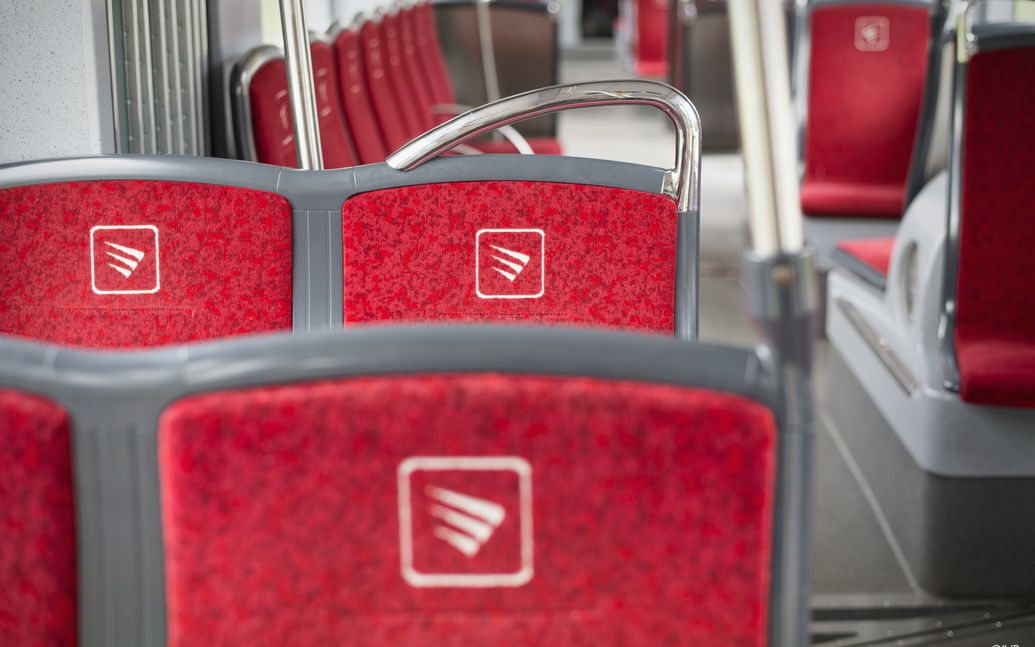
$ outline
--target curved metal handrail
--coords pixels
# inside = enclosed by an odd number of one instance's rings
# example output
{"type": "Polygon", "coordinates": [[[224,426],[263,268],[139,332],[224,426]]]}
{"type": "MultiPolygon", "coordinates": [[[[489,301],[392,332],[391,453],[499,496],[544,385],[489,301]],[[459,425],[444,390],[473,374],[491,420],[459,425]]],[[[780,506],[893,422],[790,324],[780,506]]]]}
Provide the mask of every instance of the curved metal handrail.
{"type": "Polygon", "coordinates": [[[663,193],[675,199],[680,212],[699,212],[701,137],[700,119],[696,109],[687,97],[673,87],[656,81],[636,80],[615,80],[553,86],[516,95],[476,108],[438,126],[409,142],[387,158],[386,163],[396,170],[407,171],[417,167],[451,149],[502,126],[569,109],[598,106],[639,104],[653,106],[665,113],[673,123],[676,133],[675,167],[667,170],[663,193]]]}

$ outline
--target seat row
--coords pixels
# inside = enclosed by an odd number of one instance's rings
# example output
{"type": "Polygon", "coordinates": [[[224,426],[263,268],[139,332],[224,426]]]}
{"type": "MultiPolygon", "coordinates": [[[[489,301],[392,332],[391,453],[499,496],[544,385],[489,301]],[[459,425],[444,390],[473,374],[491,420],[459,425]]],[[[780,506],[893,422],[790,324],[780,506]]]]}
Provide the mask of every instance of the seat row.
{"type": "Polygon", "coordinates": [[[894,238],[842,242],[838,256],[843,267],[830,274],[827,333],[835,349],[831,386],[872,404],[868,410],[846,408],[852,397],[835,400],[833,412],[922,586],[945,595],[986,597],[1035,594],[1035,561],[1021,548],[1035,539],[1035,527],[1022,523],[993,540],[976,529],[1008,520],[1030,519],[1035,513],[1035,444],[1030,432],[1035,426],[1035,311],[1031,297],[1035,264],[1030,249],[1035,239],[1035,225],[1030,217],[1032,192],[1028,170],[1035,162],[1035,124],[1029,104],[1035,90],[1035,23],[984,18],[987,3],[975,2],[963,9],[960,32],[951,31],[953,101],[949,168],[927,183],[909,206],[894,238]]]}
{"type": "MultiPolygon", "coordinates": [[[[0,263],[7,269],[0,278],[0,332],[41,340],[97,348],[147,347],[250,333],[395,321],[534,321],[680,333],[695,316],[696,210],[698,159],[691,153],[700,136],[695,123],[680,123],[688,148],[679,152],[681,180],[674,190],[670,171],[612,162],[560,158],[444,157],[403,172],[384,164],[311,174],[228,160],[114,157],[19,164],[0,169],[0,263]]],[[[694,113],[686,98],[660,83],[633,82],[626,90],[692,120],[694,113]]],[[[579,85],[579,92],[611,101],[607,83],[579,85]]]]}
{"type": "MultiPolygon", "coordinates": [[[[380,162],[408,141],[466,109],[456,101],[438,39],[433,11],[427,2],[402,6],[371,18],[361,16],[349,27],[336,23],[327,35],[312,33],[310,46],[324,168],[337,168],[380,162]]],[[[237,65],[231,79],[238,153],[242,159],[296,168],[295,145],[284,60],[279,48],[266,45],[247,53],[237,65]]],[[[516,141],[489,140],[472,143],[475,151],[486,153],[515,153],[529,150],[543,154],[561,154],[556,139],[542,137],[516,141]]]]}

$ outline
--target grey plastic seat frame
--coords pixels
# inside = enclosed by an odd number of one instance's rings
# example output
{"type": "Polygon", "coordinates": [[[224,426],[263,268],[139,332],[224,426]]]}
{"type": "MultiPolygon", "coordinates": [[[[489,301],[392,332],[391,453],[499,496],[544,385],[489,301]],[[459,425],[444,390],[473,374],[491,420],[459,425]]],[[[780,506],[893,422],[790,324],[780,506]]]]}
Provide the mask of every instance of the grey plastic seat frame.
{"type": "MultiPolygon", "coordinates": [[[[0,385],[48,397],[67,409],[72,420],[79,574],[80,643],[83,647],[166,644],[166,615],[157,449],[157,422],[165,406],[186,396],[220,390],[358,376],[480,372],[577,376],[690,386],[742,395],[760,402],[774,412],[780,432],[778,448],[782,456],[802,427],[796,413],[784,409],[778,369],[770,353],[684,342],[664,337],[588,330],[499,326],[393,326],[322,332],[309,335],[264,335],[132,353],[80,351],[0,336],[0,385]]],[[[807,520],[790,513],[801,508],[779,497],[790,490],[778,488],[773,522],[778,537],[785,526],[807,524],[807,520]]],[[[783,573],[785,560],[800,561],[800,547],[774,543],[772,569],[783,573]]],[[[774,636],[782,624],[779,578],[774,578],[771,607],[774,636]]],[[[809,467],[778,461],[779,479],[794,478],[809,467]]]]}
{"type": "MultiPolygon", "coordinates": [[[[967,55],[955,63],[951,166],[924,187],[908,209],[896,235],[885,290],[880,292],[847,270],[830,272],[827,302],[827,333],[834,350],[830,357],[830,417],[825,424],[851,452],[892,531],[910,577],[916,585],[944,595],[980,597],[1035,595],[1035,560],[1027,548],[1035,536],[1035,410],[975,404],[960,400],[954,342],[954,306],[957,265],[961,161],[967,55]],[[991,537],[984,529],[1001,526],[1008,519],[1009,527],[991,537]]],[[[987,24],[961,30],[961,48],[972,53],[1007,47],[1035,47],[1035,25],[987,24]]]]}

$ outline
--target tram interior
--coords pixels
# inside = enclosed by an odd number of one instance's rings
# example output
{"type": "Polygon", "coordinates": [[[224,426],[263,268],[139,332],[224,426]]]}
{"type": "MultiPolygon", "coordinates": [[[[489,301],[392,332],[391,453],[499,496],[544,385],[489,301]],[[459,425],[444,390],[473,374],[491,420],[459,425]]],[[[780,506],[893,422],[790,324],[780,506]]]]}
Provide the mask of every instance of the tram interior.
{"type": "Polygon", "coordinates": [[[550,0],[107,0],[0,2],[0,468],[0,645],[337,644],[880,646],[1035,646],[1035,315],[1031,171],[1035,155],[1035,2],[1027,0],[550,0]]]}

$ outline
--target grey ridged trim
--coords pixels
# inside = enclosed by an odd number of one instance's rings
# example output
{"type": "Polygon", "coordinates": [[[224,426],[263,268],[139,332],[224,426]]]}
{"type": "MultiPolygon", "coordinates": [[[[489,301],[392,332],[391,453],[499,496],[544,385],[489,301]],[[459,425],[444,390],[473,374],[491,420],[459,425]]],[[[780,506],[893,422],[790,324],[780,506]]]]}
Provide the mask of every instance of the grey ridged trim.
{"type": "Polygon", "coordinates": [[[674,333],[677,338],[688,340],[697,340],[699,332],[699,321],[700,281],[699,277],[700,255],[700,216],[697,211],[677,214],[677,236],[674,317],[674,333]]]}
{"type": "Polygon", "coordinates": [[[918,380],[884,338],[875,330],[849,301],[842,299],[835,299],[835,302],[847,319],[893,377],[906,394],[912,394],[919,386],[918,380]]]}
{"type": "Polygon", "coordinates": [[[293,216],[293,330],[306,331],[342,327],[344,319],[343,294],[343,226],[341,209],[330,211],[294,211],[293,216]]]}
{"type": "Polygon", "coordinates": [[[665,171],[658,168],[628,163],[592,159],[556,156],[491,155],[487,156],[462,156],[437,158],[409,171],[397,171],[384,164],[355,167],[356,194],[386,188],[445,182],[511,180],[571,183],[615,187],[664,195],[665,171]]]}

